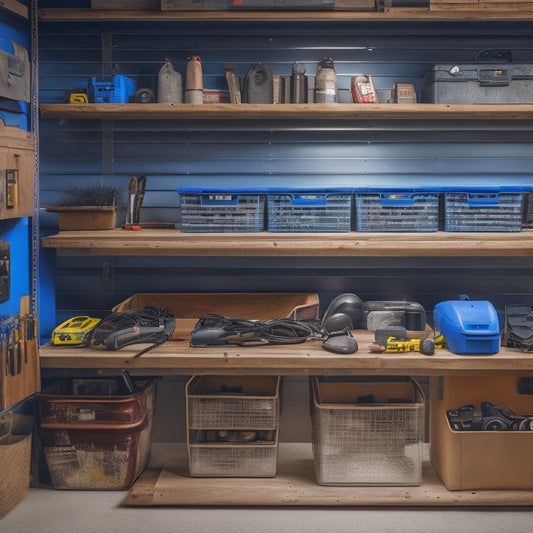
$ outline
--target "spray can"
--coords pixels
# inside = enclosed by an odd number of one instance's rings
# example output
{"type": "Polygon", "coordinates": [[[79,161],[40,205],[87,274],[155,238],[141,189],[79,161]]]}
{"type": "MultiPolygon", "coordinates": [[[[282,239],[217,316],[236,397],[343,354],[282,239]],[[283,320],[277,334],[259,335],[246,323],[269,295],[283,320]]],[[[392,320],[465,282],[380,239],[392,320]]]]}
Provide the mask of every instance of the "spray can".
{"type": "Polygon", "coordinates": [[[337,80],[337,75],[334,66],[334,62],[332,58],[325,58],[320,61],[318,67],[315,82],[315,103],[338,103],[337,80]]]}
{"type": "Polygon", "coordinates": [[[292,66],[291,87],[291,97],[290,99],[291,103],[307,103],[308,97],[308,81],[305,74],[306,70],[305,65],[296,61],[292,66]]]}
{"type": "Polygon", "coordinates": [[[183,103],[182,88],[182,78],[180,73],[175,71],[172,64],[169,59],[166,59],[164,64],[159,71],[157,101],[161,103],[183,103]]]}
{"type": "Polygon", "coordinates": [[[185,103],[194,104],[202,104],[203,87],[202,68],[200,56],[192,56],[187,63],[186,74],[185,97],[185,103]]]}

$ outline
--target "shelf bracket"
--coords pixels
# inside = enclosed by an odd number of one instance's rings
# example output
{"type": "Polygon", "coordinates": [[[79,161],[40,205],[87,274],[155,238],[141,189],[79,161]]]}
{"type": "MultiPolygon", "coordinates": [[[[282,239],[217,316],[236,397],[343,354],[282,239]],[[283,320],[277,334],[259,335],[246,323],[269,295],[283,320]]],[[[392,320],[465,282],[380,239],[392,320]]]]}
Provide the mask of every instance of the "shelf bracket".
{"type": "Polygon", "coordinates": [[[114,155],[114,120],[102,120],[102,174],[114,174],[114,164],[115,160],[114,155]]]}
{"type": "Polygon", "coordinates": [[[102,76],[112,75],[113,73],[112,53],[113,49],[113,38],[111,33],[105,33],[105,32],[101,34],[102,65],[102,76]]]}
{"type": "Polygon", "coordinates": [[[114,257],[107,257],[103,259],[102,272],[102,288],[105,298],[115,295],[115,261],[114,257]]]}

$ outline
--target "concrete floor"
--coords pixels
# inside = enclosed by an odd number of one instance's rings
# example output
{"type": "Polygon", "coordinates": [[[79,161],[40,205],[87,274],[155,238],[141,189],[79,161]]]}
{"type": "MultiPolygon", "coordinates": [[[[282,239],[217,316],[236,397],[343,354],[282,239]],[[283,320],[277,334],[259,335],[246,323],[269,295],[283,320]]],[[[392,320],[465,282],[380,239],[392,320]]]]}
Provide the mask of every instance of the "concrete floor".
{"type": "Polygon", "coordinates": [[[41,489],[30,489],[28,497],[0,521],[0,531],[8,533],[101,533],[105,532],[122,533],[179,532],[256,533],[279,533],[283,531],[299,533],[366,533],[419,533],[439,533],[443,532],[466,533],[478,532],[491,533],[523,533],[532,530],[533,518],[532,510],[512,509],[430,509],[426,508],[406,509],[341,509],[321,508],[303,509],[259,508],[125,508],[120,505],[126,493],[112,492],[61,491],[41,489]]]}
{"type": "MultiPolygon", "coordinates": [[[[533,490],[532,495],[532,507],[524,508],[347,508],[220,508],[207,507],[167,508],[134,508],[121,506],[127,493],[123,491],[67,491],[31,488],[26,499],[0,521],[0,533],[157,533],[162,532],[277,533],[283,531],[310,533],[391,533],[442,533],[446,532],[461,533],[481,532],[486,533],[522,533],[533,530],[533,490]]],[[[158,467],[168,459],[168,445],[153,444],[152,465],[158,467]]]]}

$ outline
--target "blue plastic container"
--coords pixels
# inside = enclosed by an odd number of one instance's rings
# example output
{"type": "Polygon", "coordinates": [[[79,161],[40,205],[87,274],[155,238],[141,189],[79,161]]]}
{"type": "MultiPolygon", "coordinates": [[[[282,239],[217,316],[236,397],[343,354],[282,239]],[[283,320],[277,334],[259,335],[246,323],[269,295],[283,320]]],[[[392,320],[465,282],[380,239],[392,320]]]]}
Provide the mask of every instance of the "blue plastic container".
{"type": "Polygon", "coordinates": [[[183,188],[178,190],[180,197],[181,225],[181,232],[259,232],[265,230],[265,208],[266,198],[264,191],[228,189],[209,189],[183,188]]]}
{"type": "Polygon", "coordinates": [[[492,304],[487,301],[456,300],[440,302],[434,307],[433,317],[435,329],[445,336],[448,347],[451,352],[462,355],[475,354],[491,354],[499,352],[500,340],[500,331],[497,313],[492,304]]]}
{"type": "Polygon", "coordinates": [[[357,193],[355,197],[355,230],[361,232],[438,232],[439,214],[439,195],[435,192],[416,192],[399,190],[384,192],[380,191],[365,193],[357,193]]]}
{"type": "Polygon", "coordinates": [[[268,231],[273,232],[347,232],[351,231],[353,195],[342,190],[294,190],[270,189],[268,196],[268,231]]]}
{"type": "Polygon", "coordinates": [[[518,189],[514,191],[494,190],[489,188],[485,190],[481,189],[446,192],[444,202],[444,229],[448,232],[513,232],[521,231],[523,221],[525,192],[518,189]]]}
{"type": "Polygon", "coordinates": [[[89,101],[95,103],[128,103],[135,92],[135,81],[123,75],[115,75],[108,77],[94,77],[90,78],[88,89],[89,95],[89,101]]]}

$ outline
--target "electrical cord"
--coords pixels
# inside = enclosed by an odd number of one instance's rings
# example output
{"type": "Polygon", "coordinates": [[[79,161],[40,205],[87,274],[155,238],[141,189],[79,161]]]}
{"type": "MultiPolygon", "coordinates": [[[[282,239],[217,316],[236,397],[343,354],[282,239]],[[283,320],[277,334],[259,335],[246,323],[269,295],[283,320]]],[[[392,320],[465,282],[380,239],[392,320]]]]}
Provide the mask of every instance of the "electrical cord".
{"type": "Polygon", "coordinates": [[[311,320],[307,321],[298,321],[286,318],[263,321],[257,321],[240,318],[234,318],[216,314],[206,314],[201,317],[195,326],[191,335],[191,346],[202,346],[232,343],[245,346],[250,346],[268,344],[296,344],[312,339],[323,340],[327,334],[318,321],[311,320]]]}
{"type": "MultiPolygon", "coordinates": [[[[105,318],[93,329],[88,332],[84,339],[84,345],[96,346],[102,343],[108,350],[116,350],[125,346],[137,343],[153,343],[153,347],[163,343],[170,338],[175,328],[175,320],[172,310],[168,308],[159,310],[154,307],[149,306],[128,311],[112,313],[105,318]]],[[[148,350],[143,350],[140,355],[148,350]]]]}

